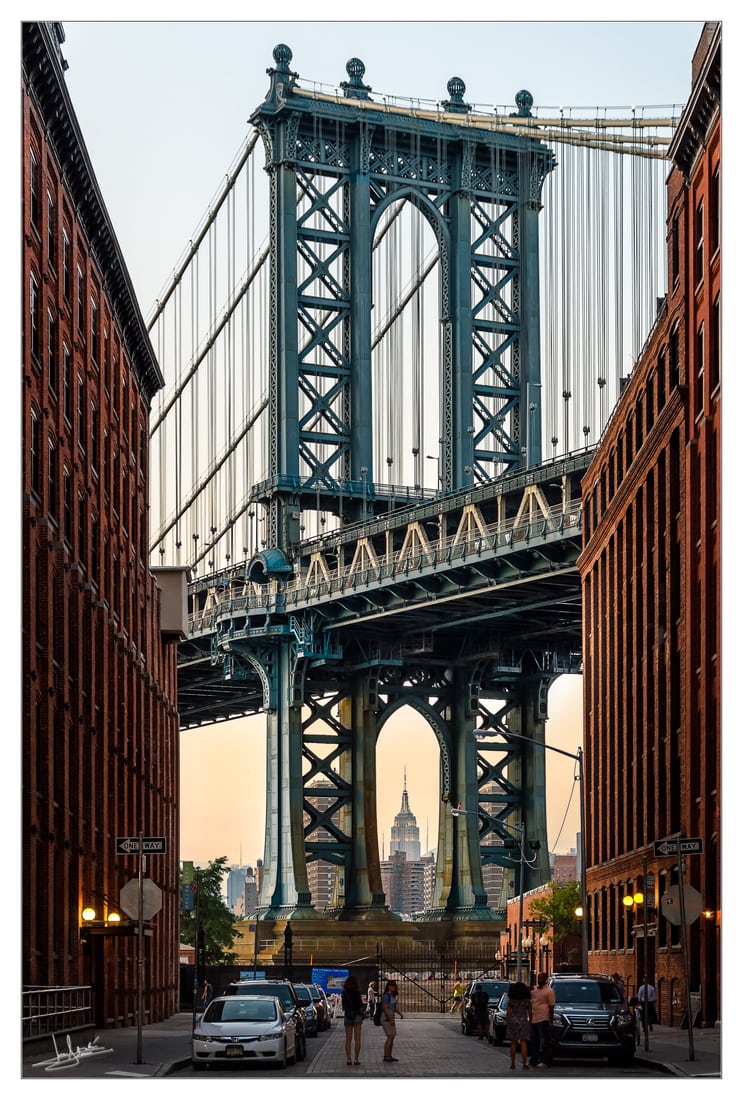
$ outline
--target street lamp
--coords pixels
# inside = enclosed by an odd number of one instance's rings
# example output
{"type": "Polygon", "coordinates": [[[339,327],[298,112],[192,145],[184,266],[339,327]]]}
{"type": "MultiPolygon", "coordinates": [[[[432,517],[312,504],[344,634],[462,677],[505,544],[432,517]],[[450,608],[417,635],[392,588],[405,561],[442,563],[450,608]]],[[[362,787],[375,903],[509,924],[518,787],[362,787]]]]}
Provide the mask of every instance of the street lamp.
{"type": "Polygon", "coordinates": [[[292,976],[293,954],[293,931],[288,920],[284,930],[284,977],[291,981],[292,976]]]}
{"type": "MultiPolygon", "coordinates": [[[[580,747],[575,754],[515,732],[510,731],[507,735],[499,731],[501,736],[507,736],[533,745],[544,750],[549,750],[572,759],[577,762],[577,776],[573,776],[579,782],[579,798],[581,849],[580,872],[581,901],[580,912],[576,909],[576,916],[581,918],[588,913],[585,859],[585,809],[583,759],[583,752],[580,747]]],[[[581,961],[583,974],[588,974],[588,931],[587,920],[582,920],[581,931],[581,961]]]]}
{"type": "Polygon", "coordinates": [[[363,517],[366,518],[367,508],[367,479],[368,469],[366,466],[362,466],[360,470],[362,477],[363,512],[363,517]]]}
{"type": "MultiPolygon", "coordinates": [[[[514,863],[518,862],[520,866],[519,879],[519,907],[517,945],[517,964],[516,981],[521,982],[522,966],[522,943],[524,922],[523,917],[524,875],[524,866],[534,866],[537,861],[537,854],[540,848],[540,841],[532,840],[528,843],[535,854],[531,860],[527,857],[524,848],[525,826],[523,821],[518,828],[479,809],[477,811],[465,810],[459,806],[451,809],[452,816],[457,817],[461,814],[474,814],[481,818],[502,828],[518,834],[519,860],[510,860],[514,863]]],[[[506,839],[503,847],[512,847],[515,841],[506,839]]]]}

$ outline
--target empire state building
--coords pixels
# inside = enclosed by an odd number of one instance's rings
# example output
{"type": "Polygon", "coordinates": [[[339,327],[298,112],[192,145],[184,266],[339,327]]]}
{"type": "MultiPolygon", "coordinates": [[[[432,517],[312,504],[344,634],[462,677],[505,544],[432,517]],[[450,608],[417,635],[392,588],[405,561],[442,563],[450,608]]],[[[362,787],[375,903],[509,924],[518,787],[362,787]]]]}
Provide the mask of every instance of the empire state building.
{"type": "Polygon", "coordinates": [[[421,857],[421,848],[416,817],[410,810],[405,769],[401,808],[395,817],[390,836],[390,856],[395,852],[404,853],[408,862],[419,862],[421,857]]]}

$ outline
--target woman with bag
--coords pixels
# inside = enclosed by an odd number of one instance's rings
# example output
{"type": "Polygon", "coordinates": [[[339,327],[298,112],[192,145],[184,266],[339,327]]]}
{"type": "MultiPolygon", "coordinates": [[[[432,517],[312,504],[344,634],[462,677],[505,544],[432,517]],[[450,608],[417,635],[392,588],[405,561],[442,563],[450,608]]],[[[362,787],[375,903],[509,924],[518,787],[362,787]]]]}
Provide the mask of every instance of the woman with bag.
{"type": "Polygon", "coordinates": [[[351,1065],[351,1049],[352,1037],[354,1041],[354,1065],[360,1065],[361,1033],[361,1027],[364,1016],[364,1007],[361,993],[359,989],[357,979],[351,975],[344,982],[341,1002],[343,1011],[345,1032],[345,1046],[347,1065],[351,1065]]]}
{"type": "Polygon", "coordinates": [[[393,980],[387,980],[381,1001],[382,1009],[382,1027],[385,1035],[384,1062],[395,1062],[399,1059],[392,1057],[392,1049],[396,1033],[395,1014],[402,1019],[403,1015],[397,1008],[397,983],[393,980]]]}

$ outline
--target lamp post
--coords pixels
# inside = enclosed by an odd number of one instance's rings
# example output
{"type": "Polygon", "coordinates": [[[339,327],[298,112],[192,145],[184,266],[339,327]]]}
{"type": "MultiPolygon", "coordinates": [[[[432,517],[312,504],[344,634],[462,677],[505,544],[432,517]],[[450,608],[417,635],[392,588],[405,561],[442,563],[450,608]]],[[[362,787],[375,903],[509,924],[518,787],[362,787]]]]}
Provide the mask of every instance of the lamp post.
{"type": "Polygon", "coordinates": [[[366,466],[362,466],[360,470],[362,477],[363,514],[363,518],[366,519],[367,507],[367,479],[368,469],[366,466]]]}
{"type": "MultiPolygon", "coordinates": [[[[647,869],[648,863],[646,855],[643,859],[643,892],[638,891],[631,895],[625,895],[622,900],[626,909],[634,909],[638,905],[642,905],[643,911],[643,966],[644,982],[648,983],[648,936],[647,905],[648,873],[647,869]]],[[[649,1052],[648,1014],[646,1009],[643,1014],[644,1049],[649,1052]]]]}
{"type": "Polygon", "coordinates": [[[583,974],[588,974],[588,959],[587,896],[585,858],[585,808],[584,787],[583,752],[580,747],[575,754],[515,732],[509,732],[508,737],[516,739],[536,746],[544,750],[549,750],[572,759],[577,762],[577,776],[574,777],[579,783],[580,834],[581,838],[580,878],[581,898],[580,915],[576,909],[576,915],[581,917],[581,962],[583,974]]]}
{"type": "MultiPolygon", "coordinates": [[[[518,834],[519,860],[513,860],[514,863],[518,862],[520,866],[519,879],[519,906],[517,944],[517,964],[516,981],[520,982],[522,978],[522,945],[524,921],[523,916],[524,874],[524,866],[534,866],[541,843],[537,840],[530,841],[530,845],[535,854],[532,860],[527,858],[524,848],[525,825],[523,821],[518,828],[479,809],[477,811],[465,810],[459,806],[451,809],[452,816],[457,817],[461,814],[475,814],[482,819],[518,834]]],[[[504,841],[504,847],[512,847],[514,842],[504,841]]]]}
{"type": "Polygon", "coordinates": [[[293,931],[288,920],[284,932],[284,978],[292,979],[293,951],[293,931]]]}

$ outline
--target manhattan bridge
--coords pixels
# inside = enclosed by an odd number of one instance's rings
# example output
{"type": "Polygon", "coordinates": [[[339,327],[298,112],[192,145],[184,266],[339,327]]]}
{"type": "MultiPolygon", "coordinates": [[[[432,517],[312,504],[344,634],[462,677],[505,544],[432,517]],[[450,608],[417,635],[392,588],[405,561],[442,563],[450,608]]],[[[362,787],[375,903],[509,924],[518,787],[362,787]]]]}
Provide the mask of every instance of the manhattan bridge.
{"type": "Polygon", "coordinates": [[[665,292],[665,183],[667,149],[681,108],[536,108],[526,89],[504,108],[467,104],[465,81],[454,76],[439,103],[375,95],[361,60],[353,57],[337,87],[304,83],[293,69],[290,47],[277,45],[265,100],[250,116],[250,132],[152,313],[148,328],[167,383],[152,417],[152,565],[189,567],[189,634],[178,647],[179,708],[184,729],[264,712],[267,738],[266,849],[262,904],[265,917],[314,917],[306,865],[317,858],[336,864],[345,879],[344,917],[384,914],[376,809],[376,742],[382,728],[405,706],[422,714],[436,738],[441,766],[435,897],[426,920],[492,920],[497,916],[483,889],[482,865],[513,862],[509,844],[517,830],[541,842],[532,860],[517,867],[519,893],[549,880],[544,747],[548,688],[559,675],[582,671],[581,592],[576,563],[582,547],[580,483],[665,292]]]}

